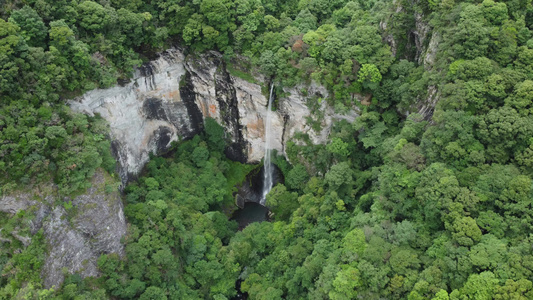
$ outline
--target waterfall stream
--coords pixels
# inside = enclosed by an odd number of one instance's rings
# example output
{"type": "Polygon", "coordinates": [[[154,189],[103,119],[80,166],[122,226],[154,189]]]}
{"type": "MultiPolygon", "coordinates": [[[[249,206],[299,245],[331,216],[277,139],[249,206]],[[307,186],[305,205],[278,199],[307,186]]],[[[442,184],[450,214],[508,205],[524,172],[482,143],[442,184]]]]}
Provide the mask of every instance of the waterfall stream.
{"type": "Polygon", "coordinates": [[[263,193],[260,202],[261,205],[265,205],[266,201],[266,196],[272,188],[273,184],[273,170],[271,160],[271,151],[270,147],[271,131],[271,117],[272,113],[271,111],[272,107],[273,95],[273,91],[274,85],[272,84],[271,86],[266,117],[265,128],[265,144],[264,148],[265,152],[264,159],[264,170],[263,193]]]}

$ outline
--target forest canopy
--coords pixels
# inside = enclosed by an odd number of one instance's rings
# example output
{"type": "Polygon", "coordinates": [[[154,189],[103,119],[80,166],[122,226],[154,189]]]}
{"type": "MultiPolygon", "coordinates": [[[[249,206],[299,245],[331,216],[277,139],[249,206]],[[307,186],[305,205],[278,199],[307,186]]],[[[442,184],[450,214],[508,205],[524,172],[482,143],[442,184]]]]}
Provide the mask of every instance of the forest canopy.
{"type": "MultiPolygon", "coordinates": [[[[73,113],[64,101],[92,89],[110,87],[130,77],[135,67],[152,58],[156,52],[178,45],[195,54],[212,49],[221,52],[227,62],[239,60],[283,88],[313,82],[325,86],[331,94],[325,101],[341,114],[357,106],[362,114],[353,122],[342,120],[334,124],[328,145],[315,145],[304,133],[286,144],[286,157],[276,156],[276,163],[286,179],[267,195],[267,204],[274,215],[270,222],[253,223],[240,232],[228,215],[236,187],[254,167],[231,161],[223,155],[224,131],[211,119],[207,119],[205,133],[175,145],[168,157],[153,157],[141,177],[124,188],[125,214],[129,225],[124,259],[113,253],[98,258],[100,277],[83,279],[77,274],[70,274],[61,286],[45,289],[39,274],[46,250],[41,232],[25,247],[11,235],[10,242],[0,239],[0,299],[231,299],[237,295],[236,281],[250,299],[533,299],[533,8],[531,0],[371,0],[285,0],[128,0],[7,0],[0,2],[0,193],[5,194],[47,182],[56,183],[62,196],[81,192],[89,186],[89,179],[99,167],[113,175],[116,163],[111,154],[108,125],[100,118],[73,113]],[[361,95],[369,96],[369,103],[361,104],[361,95]]],[[[11,216],[0,214],[1,235],[32,218],[24,212],[11,216]]],[[[317,119],[321,115],[317,98],[307,102],[317,119]]]]}

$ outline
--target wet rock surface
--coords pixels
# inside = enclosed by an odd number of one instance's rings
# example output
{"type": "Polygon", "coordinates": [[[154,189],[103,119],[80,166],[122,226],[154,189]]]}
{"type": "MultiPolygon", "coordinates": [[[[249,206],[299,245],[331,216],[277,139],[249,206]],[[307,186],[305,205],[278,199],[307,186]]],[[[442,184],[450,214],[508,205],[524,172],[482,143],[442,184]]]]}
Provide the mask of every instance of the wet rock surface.
{"type": "MultiPolygon", "coordinates": [[[[238,187],[237,196],[241,199],[241,203],[259,203],[263,195],[264,175],[264,169],[265,168],[261,167],[250,172],[246,177],[244,181],[238,187]]],[[[284,181],[283,175],[280,169],[275,165],[273,165],[273,186],[279,183],[283,183],[284,181]]]]}

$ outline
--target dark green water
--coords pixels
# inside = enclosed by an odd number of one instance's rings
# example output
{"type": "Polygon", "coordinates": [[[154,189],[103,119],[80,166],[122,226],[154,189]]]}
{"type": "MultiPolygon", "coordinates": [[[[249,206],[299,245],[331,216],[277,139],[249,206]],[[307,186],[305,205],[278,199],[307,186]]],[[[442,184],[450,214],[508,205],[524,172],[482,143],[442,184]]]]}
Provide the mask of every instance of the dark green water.
{"type": "Polygon", "coordinates": [[[243,229],[251,223],[254,222],[260,222],[268,220],[268,209],[264,206],[263,206],[258,203],[250,202],[246,202],[243,209],[240,209],[235,212],[232,218],[234,220],[239,224],[239,230],[243,229]]]}

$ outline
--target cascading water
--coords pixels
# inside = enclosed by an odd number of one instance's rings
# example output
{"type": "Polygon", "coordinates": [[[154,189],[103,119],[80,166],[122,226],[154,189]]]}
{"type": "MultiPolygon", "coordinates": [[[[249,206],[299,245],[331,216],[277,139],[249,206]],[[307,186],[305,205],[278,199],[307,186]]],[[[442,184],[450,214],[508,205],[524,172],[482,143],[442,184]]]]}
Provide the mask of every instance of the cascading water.
{"type": "Polygon", "coordinates": [[[272,84],[271,86],[265,125],[265,143],[264,150],[265,148],[264,165],[264,171],[263,192],[262,197],[259,204],[265,205],[266,201],[266,195],[269,193],[273,186],[273,170],[271,160],[270,138],[271,132],[270,134],[271,126],[271,116],[272,112],[271,111],[272,107],[273,95],[273,91],[274,85],[272,84]]]}

